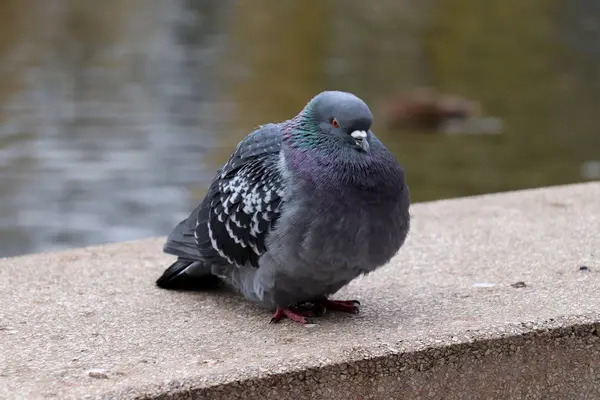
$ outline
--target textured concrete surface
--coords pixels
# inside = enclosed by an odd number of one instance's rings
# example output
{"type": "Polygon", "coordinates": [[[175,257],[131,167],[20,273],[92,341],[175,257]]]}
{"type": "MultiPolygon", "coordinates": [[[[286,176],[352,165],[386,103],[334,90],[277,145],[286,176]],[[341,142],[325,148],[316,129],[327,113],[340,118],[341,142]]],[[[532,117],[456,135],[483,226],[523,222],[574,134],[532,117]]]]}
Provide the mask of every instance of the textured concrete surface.
{"type": "Polygon", "coordinates": [[[390,265],[349,285],[337,297],[359,298],[363,305],[359,316],[328,313],[309,328],[286,321],[270,326],[270,315],[226,291],[206,293],[172,292],[156,289],[153,282],[173,258],[160,254],[162,240],[149,240],[0,260],[0,399],[74,398],[331,399],[501,398],[600,399],[600,183],[593,183],[426,203],[413,206],[413,229],[406,245],[390,265]]]}

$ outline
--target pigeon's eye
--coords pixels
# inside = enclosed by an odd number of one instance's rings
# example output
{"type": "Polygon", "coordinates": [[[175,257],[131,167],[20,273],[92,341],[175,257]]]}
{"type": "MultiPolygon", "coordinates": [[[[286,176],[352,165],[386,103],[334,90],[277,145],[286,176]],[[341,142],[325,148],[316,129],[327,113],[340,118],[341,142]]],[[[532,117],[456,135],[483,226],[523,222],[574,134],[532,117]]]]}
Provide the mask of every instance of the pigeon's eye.
{"type": "Polygon", "coordinates": [[[333,118],[335,119],[332,119],[331,123],[333,127],[337,128],[341,127],[340,126],[338,122],[337,119],[333,118]]]}

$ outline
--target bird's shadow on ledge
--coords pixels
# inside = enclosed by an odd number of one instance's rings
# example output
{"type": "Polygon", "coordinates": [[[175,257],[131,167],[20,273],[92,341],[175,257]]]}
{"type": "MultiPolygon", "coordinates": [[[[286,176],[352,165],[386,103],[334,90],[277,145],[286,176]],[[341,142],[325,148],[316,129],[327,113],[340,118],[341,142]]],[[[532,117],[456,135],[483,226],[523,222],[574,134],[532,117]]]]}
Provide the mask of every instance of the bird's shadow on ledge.
{"type": "MultiPolygon", "coordinates": [[[[425,302],[418,296],[411,294],[400,296],[392,302],[373,293],[362,297],[359,314],[353,314],[337,311],[328,311],[321,315],[309,318],[312,322],[311,326],[317,326],[322,328],[331,326],[353,328],[359,326],[376,324],[380,329],[399,329],[399,327],[415,327],[428,325],[427,321],[435,320],[436,315],[441,311],[441,304],[432,307],[432,301],[425,302]]],[[[238,320],[243,317],[247,323],[258,322],[258,326],[268,326],[272,315],[271,311],[261,307],[247,300],[237,290],[222,282],[218,285],[207,287],[203,289],[198,288],[186,290],[177,290],[194,298],[198,305],[208,306],[213,314],[217,308],[223,320],[238,320]]],[[[301,324],[285,319],[274,325],[282,325],[303,328],[301,324]]],[[[204,307],[189,311],[201,313],[206,312],[204,307]]],[[[332,298],[349,297],[347,292],[340,296],[332,296],[332,298]]]]}
{"type": "MultiPolygon", "coordinates": [[[[243,295],[226,283],[221,281],[214,284],[196,285],[185,288],[178,288],[174,291],[193,298],[197,302],[212,309],[218,308],[224,319],[236,319],[245,314],[250,320],[264,319],[266,325],[272,317],[272,311],[264,308],[245,299],[243,295]]],[[[344,323],[351,323],[355,319],[362,319],[361,313],[353,314],[335,311],[328,311],[323,314],[308,318],[312,321],[311,325],[324,323],[325,321],[337,324],[344,323]]],[[[277,325],[290,323],[294,326],[302,327],[301,325],[283,318],[277,325]]],[[[204,310],[194,310],[201,313],[204,310]]]]}

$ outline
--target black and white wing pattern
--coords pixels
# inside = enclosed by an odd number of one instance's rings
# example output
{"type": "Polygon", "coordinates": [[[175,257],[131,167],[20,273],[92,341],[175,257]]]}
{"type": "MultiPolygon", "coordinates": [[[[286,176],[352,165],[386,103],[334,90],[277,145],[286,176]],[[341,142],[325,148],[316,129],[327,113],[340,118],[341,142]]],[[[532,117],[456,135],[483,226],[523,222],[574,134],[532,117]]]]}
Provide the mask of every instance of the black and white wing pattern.
{"type": "Polygon", "coordinates": [[[265,242],[269,233],[279,218],[284,192],[284,184],[280,170],[281,133],[279,125],[271,124],[259,128],[244,139],[239,145],[229,160],[219,172],[213,182],[205,200],[205,217],[197,220],[195,232],[196,240],[200,250],[208,258],[216,256],[215,252],[229,263],[240,266],[248,264],[258,268],[258,259],[266,250],[265,242]]]}

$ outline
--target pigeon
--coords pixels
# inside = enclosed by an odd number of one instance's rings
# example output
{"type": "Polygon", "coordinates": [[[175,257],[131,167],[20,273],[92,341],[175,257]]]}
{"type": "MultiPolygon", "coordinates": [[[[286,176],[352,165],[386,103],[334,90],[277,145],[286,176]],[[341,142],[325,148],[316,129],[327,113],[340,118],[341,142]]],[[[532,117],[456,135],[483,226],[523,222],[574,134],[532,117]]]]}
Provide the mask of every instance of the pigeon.
{"type": "Polygon", "coordinates": [[[329,297],[356,278],[374,271],[388,263],[405,242],[410,226],[409,208],[410,198],[404,172],[396,159],[371,130],[373,115],[366,103],[354,94],[340,91],[324,91],[312,98],[298,115],[284,122],[262,125],[242,140],[226,163],[217,172],[201,204],[169,234],[163,249],[165,253],[179,257],[155,282],[158,287],[172,290],[209,288],[224,283],[234,288],[248,300],[273,312],[271,323],[286,318],[302,324],[312,323],[310,318],[329,310],[358,313],[360,303],[355,300],[334,300],[329,297]]]}

